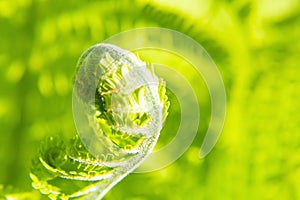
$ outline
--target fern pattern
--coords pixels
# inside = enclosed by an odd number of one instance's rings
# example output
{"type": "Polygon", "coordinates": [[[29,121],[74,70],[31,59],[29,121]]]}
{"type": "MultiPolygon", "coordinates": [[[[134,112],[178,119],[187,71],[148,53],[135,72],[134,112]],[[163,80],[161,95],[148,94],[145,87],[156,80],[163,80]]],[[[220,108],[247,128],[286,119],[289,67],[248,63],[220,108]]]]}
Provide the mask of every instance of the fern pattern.
{"type": "Polygon", "coordinates": [[[52,199],[65,199],[81,197],[88,199],[101,199],[107,191],[128,174],[138,167],[151,152],[158,138],[163,122],[166,118],[169,105],[164,81],[157,78],[155,74],[148,69],[146,63],[141,61],[132,53],[110,44],[99,44],[90,48],[83,54],[78,63],[78,70],[75,79],[73,102],[75,109],[75,122],[77,122],[77,129],[83,142],[77,136],[68,145],[52,137],[43,145],[39,155],[33,162],[33,168],[30,175],[33,182],[33,187],[40,190],[44,194],[48,195],[52,199]],[[81,109],[76,113],[78,107],[82,107],[86,110],[85,114],[81,109]],[[84,125],[82,121],[88,122],[84,125]]]}

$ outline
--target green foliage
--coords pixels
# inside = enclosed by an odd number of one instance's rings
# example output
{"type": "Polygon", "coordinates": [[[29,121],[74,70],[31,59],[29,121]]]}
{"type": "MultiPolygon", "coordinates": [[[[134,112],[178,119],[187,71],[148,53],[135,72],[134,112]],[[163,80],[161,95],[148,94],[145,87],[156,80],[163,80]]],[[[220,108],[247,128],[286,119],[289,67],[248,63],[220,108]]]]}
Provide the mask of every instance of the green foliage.
{"type": "MultiPolygon", "coordinates": [[[[0,198],[13,194],[21,198],[25,191],[31,191],[31,182],[28,176],[31,164],[30,159],[36,154],[40,141],[51,135],[57,135],[61,138],[72,138],[76,132],[73,121],[71,103],[72,83],[77,59],[84,49],[116,33],[133,28],[149,26],[160,26],[174,29],[183,32],[201,43],[215,61],[221,72],[225,83],[228,98],[227,117],[224,130],[217,145],[205,160],[198,160],[199,147],[209,122],[209,100],[203,90],[204,97],[198,94],[202,118],[198,134],[192,146],[177,162],[166,168],[156,172],[140,175],[132,174],[114,188],[104,199],[222,199],[300,199],[298,187],[300,174],[299,165],[299,102],[299,52],[300,48],[299,39],[300,10],[298,1],[289,0],[263,1],[238,0],[234,1],[176,1],[176,3],[163,3],[166,1],[120,1],[116,0],[100,1],[90,1],[8,0],[0,0],[0,7],[0,91],[0,129],[1,133],[0,156],[0,184],[21,188],[15,192],[1,189],[0,198]],[[195,8],[200,9],[196,14],[191,11],[195,8]]],[[[64,157],[66,153],[75,154],[69,147],[76,143],[70,142],[52,150],[58,157],[51,156],[42,150],[36,161],[41,155],[47,162],[50,170],[53,163],[60,170],[43,175],[50,179],[63,173],[71,175],[66,168],[67,163],[76,173],[77,165],[64,157]]],[[[163,132],[157,146],[162,146],[172,139],[176,131],[176,125],[173,131],[163,132]]],[[[172,112],[172,119],[167,119],[166,127],[170,123],[177,117],[172,112]]],[[[191,78],[192,85],[198,85],[200,80],[191,78]]],[[[33,199],[44,198],[35,193],[31,193],[33,199]]],[[[36,167],[43,167],[40,162],[36,162],[36,167]]],[[[58,181],[52,184],[66,184],[58,181]]],[[[86,153],[80,155],[90,158],[86,153]]],[[[177,109],[171,106],[170,111],[177,109]]],[[[77,148],[76,152],[84,151],[77,148]]]]}
{"type": "Polygon", "coordinates": [[[42,145],[38,157],[33,160],[31,173],[30,176],[33,181],[32,186],[40,191],[44,194],[48,195],[50,199],[66,199],[83,196],[87,194],[96,187],[106,181],[110,174],[114,169],[107,167],[101,166],[97,160],[85,149],[83,145],[77,137],[70,141],[67,145],[60,139],[51,137],[42,145]]]}
{"type": "MultiPolygon", "coordinates": [[[[163,121],[166,117],[169,104],[166,94],[166,89],[163,80],[159,82],[157,76],[146,67],[142,61],[117,46],[105,44],[101,44],[92,47],[85,52],[78,62],[78,73],[75,78],[73,100],[73,110],[83,106],[88,110],[84,113],[81,109],[78,113],[81,125],[85,131],[77,133],[83,138],[84,145],[77,136],[70,144],[66,145],[62,141],[52,137],[42,146],[38,157],[33,160],[30,176],[33,182],[32,186],[52,199],[68,199],[72,198],[93,199],[101,199],[107,192],[111,188],[128,174],[138,167],[143,160],[150,154],[159,136],[163,121]],[[147,82],[143,85],[133,85],[148,78],[151,73],[151,83],[157,82],[155,91],[147,82]],[[138,74],[129,76],[129,72],[138,74]],[[87,131],[91,127],[92,133],[87,131]],[[87,123],[81,124],[84,119],[87,123]]],[[[77,124],[78,132],[82,129],[77,124]]],[[[77,120],[75,113],[75,121],[77,120]]]]}

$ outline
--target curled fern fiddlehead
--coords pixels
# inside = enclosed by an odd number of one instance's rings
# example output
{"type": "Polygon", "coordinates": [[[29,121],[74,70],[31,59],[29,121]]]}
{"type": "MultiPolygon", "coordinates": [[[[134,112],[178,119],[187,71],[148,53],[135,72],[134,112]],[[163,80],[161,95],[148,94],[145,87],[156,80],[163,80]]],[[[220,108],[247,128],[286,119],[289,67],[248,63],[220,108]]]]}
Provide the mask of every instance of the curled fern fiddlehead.
{"type": "Polygon", "coordinates": [[[34,160],[30,176],[33,181],[33,187],[37,189],[42,193],[47,195],[52,199],[67,199],[71,198],[100,199],[117,183],[124,177],[138,167],[151,152],[155,145],[167,114],[169,103],[167,99],[164,81],[158,78],[146,63],[142,61],[132,53],[110,44],[101,44],[93,46],[79,58],[73,93],[73,109],[75,122],[79,137],[77,136],[67,144],[54,137],[49,138],[42,147],[38,156],[34,160]]]}

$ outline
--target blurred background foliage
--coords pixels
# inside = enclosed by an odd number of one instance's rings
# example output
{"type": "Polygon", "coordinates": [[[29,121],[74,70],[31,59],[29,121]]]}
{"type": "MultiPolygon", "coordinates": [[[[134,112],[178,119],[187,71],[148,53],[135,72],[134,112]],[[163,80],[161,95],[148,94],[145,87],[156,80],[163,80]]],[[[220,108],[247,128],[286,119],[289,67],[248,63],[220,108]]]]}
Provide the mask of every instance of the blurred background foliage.
{"type": "MultiPolygon", "coordinates": [[[[29,175],[31,160],[38,150],[40,142],[46,137],[59,134],[62,138],[71,138],[76,132],[72,116],[71,100],[72,82],[78,57],[88,47],[122,31],[140,27],[157,26],[173,29],[188,35],[203,45],[216,63],[222,75],[226,87],[227,97],[227,116],[223,132],[214,150],[203,161],[198,158],[199,148],[209,120],[209,102],[203,101],[204,117],[198,134],[193,144],[180,159],[167,168],[151,173],[130,175],[109,192],[105,199],[127,200],[160,199],[192,199],[300,199],[300,116],[299,112],[300,108],[300,59],[300,4],[299,0],[185,0],[157,0],[153,1],[141,0],[88,0],[84,1],[32,0],[0,0],[0,162],[0,190],[10,193],[31,191],[31,183],[29,175]]],[[[174,136],[163,134],[158,145],[174,136]]],[[[196,79],[193,84],[198,85],[196,79]]]]}

